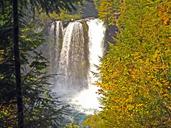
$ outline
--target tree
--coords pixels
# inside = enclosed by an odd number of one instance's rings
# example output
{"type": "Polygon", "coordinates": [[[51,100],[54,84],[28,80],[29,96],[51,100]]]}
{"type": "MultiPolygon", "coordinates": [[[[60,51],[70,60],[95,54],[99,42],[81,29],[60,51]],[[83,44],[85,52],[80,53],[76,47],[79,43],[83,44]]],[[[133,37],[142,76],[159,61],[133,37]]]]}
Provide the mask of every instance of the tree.
{"type": "Polygon", "coordinates": [[[118,13],[118,4],[119,4],[118,0],[99,0],[99,5],[97,5],[98,13],[99,18],[103,20],[106,23],[112,25],[110,24],[115,24],[118,13]]]}
{"type": "MultiPolygon", "coordinates": [[[[21,83],[20,63],[19,48],[19,25],[18,8],[18,0],[13,0],[13,20],[14,24],[13,26],[14,32],[13,37],[14,49],[15,67],[16,85],[17,99],[18,117],[18,126],[19,128],[23,128],[24,126],[23,106],[22,96],[21,83]]],[[[60,11],[60,9],[65,7],[66,8],[70,10],[72,6],[73,9],[73,6],[71,2],[72,1],[65,2],[61,1],[65,4],[59,4],[58,1],[49,2],[49,1],[42,2],[36,1],[30,1],[30,2],[33,7],[35,6],[39,9],[40,6],[41,8],[41,9],[46,11],[46,13],[48,13],[54,10],[59,11],[60,11]],[[38,3],[38,5],[33,4],[35,3],[38,3]],[[55,4],[56,6],[52,5],[55,4]]]]}
{"type": "Polygon", "coordinates": [[[12,50],[12,19],[11,21],[12,15],[12,9],[11,11],[12,6],[10,3],[10,1],[4,1],[1,4],[1,9],[0,14],[1,12],[0,19],[0,52],[1,50],[0,57],[0,80],[0,103],[0,126],[3,127],[7,124],[10,126],[14,126],[16,123],[15,116],[16,112],[16,108],[15,103],[16,105],[16,100],[13,100],[15,96],[16,97],[15,87],[14,74],[14,64],[12,50]]]}
{"type": "Polygon", "coordinates": [[[169,11],[171,7],[171,4],[169,0],[164,1],[132,0],[123,0],[119,7],[120,9],[120,15],[117,21],[119,32],[115,39],[117,44],[113,45],[111,43],[110,49],[107,54],[104,58],[100,67],[101,83],[100,80],[98,84],[101,88],[99,93],[103,95],[101,99],[104,106],[102,111],[97,115],[100,119],[104,120],[104,125],[108,128],[122,128],[126,127],[137,128],[147,128],[156,127],[167,128],[171,126],[170,122],[171,110],[170,75],[170,51],[169,45],[171,36],[169,35],[171,29],[169,25],[170,23],[170,18],[169,11]]]}
{"type": "MultiPolygon", "coordinates": [[[[2,52],[1,61],[1,72],[2,70],[1,78],[2,88],[6,90],[5,91],[4,93],[2,90],[2,97],[6,96],[4,94],[10,94],[11,95],[6,97],[5,103],[4,102],[3,98],[1,103],[2,108],[3,110],[4,104],[6,104],[8,104],[10,109],[13,110],[13,111],[9,111],[11,116],[12,114],[11,114],[14,110],[15,112],[15,107],[11,107],[11,101],[14,105],[15,101],[13,96],[15,96],[15,91],[12,85],[14,84],[14,79],[13,75],[14,71],[12,55],[10,49],[6,49],[11,47],[11,41],[12,37],[11,34],[12,20],[13,22],[13,27],[14,33],[13,31],[14,47],[15,68],[16,72],[15,74],[16,76],[16,82],[17,86],[16,90],[17,94],[18,114],[18,127],[22,127],[24,126],[23,117],[22,92],[21,87],[21,79],[20,66],[20,62],[23,60],[20,60],[20,55],[22,55],[22,54],[19,53],[19,39],[21,38],[19,34],[19,28],[23,27],[23,21],[18,17],[25,14],[21,13],[25,11],[25,8],[22,7],[30,8],[34,11],[36,10],[40,11],[44,11],[47,13],[54,11],[58,12],[62,9],[65,9],[70,10],[74,8],[73,3],[78,2],[79,2],[79,0],[69,1],[57,1],[59,0],[51,1],[31,1],[33,0],[25,1],[20,1],[18,4],[18,1],[13,0],[13,21],[11,15],[8,15],[9,12],[12,12],[12,6],[10,2],[11,1],[1,1],[0,3],[0,7],[2,15],[2,19],[1,23],[2,27],[0,33],[2,43],[2,47],[1,54],[2,52]],[[11,94],[10,92],[7,87],[14,93],[11,94]],[[8,70],[3,70],[4,66],[8,70]],[[9,45],[5,43],[9,41],[9,45]],[[9,62],[7,62],[8,58],[10,58],[9,62]],[[2,37],[6,34],[7,37],[2,37]],[[11,71],[10,72],[9,76],[8,75],[9,72],[7,71],[11,71]],[[6,22],[8,25],[10,26],[6,26],[6,22]],[[8,8],[6,11],[6,7],[8,8]],[[9,79],[12,78],[11,80],[9,79]]],[[[40,66],[42,67],[43,62],[39,63],[36,59],[37,65],[33,67],[37,67],[35,70],[39,71],[40,69],[41,71],[40,66]]],[[[1,115],[0,117],[4,118],[5,110],[1,115]]],[[[47,99],[42,99],[44,103],[45,100],[47,103],[47,99]]],[[[39,96],[39,95],[35,95],[37,99],[39,96]]],[[[25,59],[23,55],[22,57],[22,59],[25,59]]],[[[16,124],[14,123],[11,125],[13,126],[16,124]]],[[[53,103],[55,101],[51,101],[53,105],[53,103]]],[[[33,82],[31,79],[29,80],[33,82]]],[[[6,105],[5,108],[6,110],[6,105]]]]}
{"type": "Polygon", "coordinates": [[[21,88],[21,77],[20,66],[19,45],[19,25],[18,8],[18,0],[13,0],[13,38],[14,52],[15,68],[16,85],[17,102],[18,118],[18,126],[19,128],[23,128],[24,127],[24,123],[23,106],[22,90],[21,88]]]}

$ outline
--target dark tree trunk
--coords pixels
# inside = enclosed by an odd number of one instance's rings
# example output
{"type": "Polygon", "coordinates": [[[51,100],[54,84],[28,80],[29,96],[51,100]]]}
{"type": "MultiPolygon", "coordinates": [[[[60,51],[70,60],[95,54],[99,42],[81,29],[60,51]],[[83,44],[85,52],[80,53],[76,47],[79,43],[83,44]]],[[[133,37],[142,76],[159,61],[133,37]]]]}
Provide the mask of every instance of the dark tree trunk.
{"type": "Polygon", "coordinates": [[[17,99],[17,103],[18,119],[18,128],[24,128],[24,124],[23,107],[22,91],[21,86],[21,77],[20,66],[19,45],[19,25],[18,8],[18,0],[12,0],[13,2],[13,39],[14,51],[15,67],[16,84],[16,89],[17,99]]]}

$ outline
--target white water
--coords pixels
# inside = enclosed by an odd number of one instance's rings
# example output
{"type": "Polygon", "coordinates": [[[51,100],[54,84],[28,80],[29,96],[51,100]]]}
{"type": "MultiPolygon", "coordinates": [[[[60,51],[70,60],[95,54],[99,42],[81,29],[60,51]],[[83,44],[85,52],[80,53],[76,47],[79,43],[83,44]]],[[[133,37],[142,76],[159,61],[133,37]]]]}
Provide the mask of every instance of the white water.
{"type": "Polygon", "coordinates": [[[90,50],[89,57],[90,64],[89,77],[89,82],[90,86],[96,82],[98,77],[94,77],[92,72],[97,73],[99,73],[97,67],[97,65],[98,67],[100,62],[100,58],[104,57],[103,56],[104,50],[104,38],[106,29],[102,21],[101,21],[97,19],[93,19],[95,20],[91,20],[87,22],[89,27],[89,33],[88,31],[89,39],[89,52],[90,50]]]}
{"type": "MultiPolygon", "coordinates": [[[[51,58],[52,62],[51,67],[51,69],[59,74],[56,79],[55,86],[53,90],[59,95],[67,102],[72,105],[75,106],[78,111],[88,114],[92,114],[95,111],[99,110],[100,104],[98,100],[98,96],[96,93],[98,89],[98,87],[93,84],[97,81],[98,77],[94,77],[93,73],[91,72],[98,73],[97,67],[100,63],[100,59],[103,55],[104,49],[104,43],[105,31],[106,29],[102,21],[101,21],[97,19],[85,19],[87,20],[82,20],[76,21],[69,23],[65,30],[65,32],[63,36],[63,43],[61,50],[57,49],[58,52],[54,52],[57,53],[60,51],[60,56],[58,59],[58,63],[55,58],[51,58]],[[82,22],[86,22],[88,29],[88,33],[85,29],[85,26],[83,26],[82,22]],[[59,65],[55,68],[54,65],[59,65]]],[[[57,24],[56,29],[58,31],[61,26],[57,24]]],[[[57,38],[61,38],[62,37],[58,37],[59,33],[58,35],[56,34],[57,38]]],[[[57,45],[53,48],[55,49],[57,45]]]]}
{"type": "MultiPolygon", "coordinates": [[[[57,70],[56,69],[58,68],[58,64],[61,48],[62,44],[63,30],[63,26],[61,21],[55,21],[57,22],[53,22],[51,25],[49,34],[50,36],[49,43],[50,41],[49,49],[50,53],[49,51],[49,57],[50,65],[49,68],[50,66],[49,73],[52,74],[58,74],[57,70]]],[[[54,84],[58,84],[56,82],[56,77],[52,77],[54,78],[51,78],[51,82],[54,84]]],[[[47,52],[46,50],[45,52],[47,52]]]]}
{"type": "Polygon", "coordinates": [[[77,89],[81,89],[86,87],[87,85],[87,78],[88,64],[88,60],[86,52],[87,52],[88,48],[87,46],[87,50],[85,47],[87,42],[85,42],[84,35],[83,25],[80,22],[77,21],[69,23],[69,24],[66,29],[63,39],[63,46],[61,50],[59,64],[58,73],[62,74],[58,77],[57,85],[58,84],[57,88],[60,86],[61,89],[65,89],[66,90],[71,89],[69,90],[77,89]]]}
{"type": "Polygon", "coordinates": [[[99,110],[100,108],[100,104],[99,99],[98,101],[99,96],[96,92],[98,91],[98,87],[95,84],[98,79],[98,77],[93,75],[94,73],[96,74],[100,73],[99,72],[97,68],[99,66],[100,62],[100,58],[104,57],[103,56],[104,50],[104,41],[105,33],[106,29],[102,21],[101,21],[97,19],[93,19],[95,20],[91,20],[87,21],[88,26],[89,30],[88,32],[89,42],[89,61],[90,67],[88,73],[88,89],[86,89],[82,91],[73,98],[73,103],[79,105],[83,108],[82,111],[88,114],[92,114],[94,111],[95,110],[99,110]]]}

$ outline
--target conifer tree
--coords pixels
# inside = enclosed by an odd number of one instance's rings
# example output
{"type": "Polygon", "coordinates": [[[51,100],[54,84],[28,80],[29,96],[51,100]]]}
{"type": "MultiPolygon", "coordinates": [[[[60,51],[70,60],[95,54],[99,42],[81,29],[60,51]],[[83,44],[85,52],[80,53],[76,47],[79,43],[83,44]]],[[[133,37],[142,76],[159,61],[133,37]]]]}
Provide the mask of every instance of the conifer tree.
{"type": "Polygon", "coordinates": [[[2,0],[0,3],[0,53],[0,117],[0,127],[17,127],[16,115],[18,114],[18,126],[19,128],[26,127],[47,127],[52,126],[57,127],[61,125],[58,119],[63,119],[62,114],[61,115],[63,106],[57,101],[53,98],[50,91],[47,86],[48,85],[47,80],[48,77],[45,77],[47,64],[47,60],[41,56],[41,53],[37,52],[36,49],[44,41],[42,36],[40,33],[36,33],[29,25],[31,20],[25,20],[28,19],[25,12],[29,9],[34,15],[34,11],[43,11],[47,13],[54,11],[58,13],[62,10],[69,10],[74,9],[74,4],[81,0],[66,0],[58,1],[60,0],[51,1],[23,0],[19,1],[15,0],[11,1],[7,0],[2,0]],[[24,65],[28,65],[32,70],[28,72],[24,72],[23,67],[24,65]],[[32,57],[32,63],[28,62],[28,58],[32,57]],[[16,111],[16,105],[14,104],[18,104],[18,113],[16,111]],[[24,119],[23,115],[23,109],[26,116],[24,119]],[[33,53],[33,56],[29,55],[29,51],[33,53]],[[11,39],[15,39],[13,44],[11,39]],[[17,84],[17,88],[15,90],[15,84],[17,84]],[[22,100],[25,102],[23,107],[22,100]],[[14,43],[14,45],[14,51],[12,47],[14,43]],[[15,59],[15,67],[14,64],[14,57],[15,59]],[[23,92],[23,96],[22,96],[21,92],[23,92]],[[25,119],[25,125],[23,124],[25,119]],[[21,68],[19,67],[21,63],[21,68]],[[16,69],[16,72],[13,70],[16,69]],[[32,33],[33,35],[29,34],[32,33]]]}

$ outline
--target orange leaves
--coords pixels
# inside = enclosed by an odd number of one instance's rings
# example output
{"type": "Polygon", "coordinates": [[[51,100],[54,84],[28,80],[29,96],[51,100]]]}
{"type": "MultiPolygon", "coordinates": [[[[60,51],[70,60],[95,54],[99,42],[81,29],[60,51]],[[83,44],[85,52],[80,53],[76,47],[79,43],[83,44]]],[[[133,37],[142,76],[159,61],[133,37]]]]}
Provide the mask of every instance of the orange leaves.
{"type": "Polygon", "coordinates": [[[130,76],[133,80],[138,78],[137,69],[133,68],[131,69],[129,69],[129,74],[130,76]]]}
{"type": "Polygon", "coordinates": [[[170,19],[169,14],[170,16],[169,12],[170,10],[168,9],[171,9],[171,8],[168,7],[170,6],[165,5],[162,5],[158,6],[158,14],[161,20],[164,25],[169,25],[170,23],[170,19]]]}
{"type": "Polygon", "coordinates": [[[98,83],[97,82],[97,86],[98,86],[104,89],[105,90],[111,90],[115,87],[113,86],[108,84],[98,83]]]}

